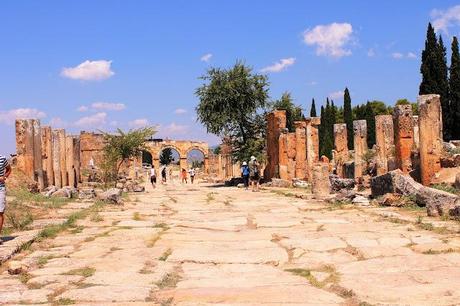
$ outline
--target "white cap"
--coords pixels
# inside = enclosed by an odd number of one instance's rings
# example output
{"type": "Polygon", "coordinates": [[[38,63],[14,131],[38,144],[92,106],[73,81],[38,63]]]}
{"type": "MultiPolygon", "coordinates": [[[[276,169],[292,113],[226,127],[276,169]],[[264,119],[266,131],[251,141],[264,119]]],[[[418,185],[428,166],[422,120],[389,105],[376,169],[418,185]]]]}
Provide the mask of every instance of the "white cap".
{"type": "Polygon", "coordinates": [[[248,165],[247,164],[247,162],[245,161],[241,164],[244,166],[248,165]]]}
{"type": "Polygon", "coordinates": [[[251,156],[251,160],[256,160],[256,157],[255,156],[251,156]]]}

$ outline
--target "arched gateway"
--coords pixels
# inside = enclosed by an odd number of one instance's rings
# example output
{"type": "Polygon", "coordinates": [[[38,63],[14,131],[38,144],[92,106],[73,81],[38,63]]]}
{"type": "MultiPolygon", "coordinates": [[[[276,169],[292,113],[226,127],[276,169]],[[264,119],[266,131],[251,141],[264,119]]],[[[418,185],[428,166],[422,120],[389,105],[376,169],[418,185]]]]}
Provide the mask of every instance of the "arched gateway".
{"type": "Polygon", "coordinates": [[[187,169],[189,165],[187,163],[187,156],[189,152],[193,150],[197,150],[202,152],[204,157],[204,173],[208,173],[209,169],[209,147],[207,142],[203,142],[176,140],[150,139],[147,143],[146,151],[150,153],[152,157],[152,164],[158,169],[160,166],[160,159],[159,159],[161,151],[167,148],[175,149],[179,155],[180,162],[179,164],[181,168],[187,169]]]}

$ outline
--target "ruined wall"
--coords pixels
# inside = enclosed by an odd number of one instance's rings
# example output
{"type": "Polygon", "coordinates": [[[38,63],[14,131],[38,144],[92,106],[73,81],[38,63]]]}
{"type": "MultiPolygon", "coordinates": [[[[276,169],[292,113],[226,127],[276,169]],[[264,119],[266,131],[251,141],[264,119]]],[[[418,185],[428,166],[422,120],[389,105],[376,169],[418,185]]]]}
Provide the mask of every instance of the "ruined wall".
{"type": "Polygon", "coordinates": [[[434,177],[435,173],[441,169],[440,159],[442,154],[443,145],[442,144],[442,134],[439,132],[442,127],[441,114],[441,110],[440,95],[422,95],[418,97],[419,111],[419,128],[420,140],[419,144],[420,148],[420,171],[421,181],[423,185],[429,185],[434,177]]]}

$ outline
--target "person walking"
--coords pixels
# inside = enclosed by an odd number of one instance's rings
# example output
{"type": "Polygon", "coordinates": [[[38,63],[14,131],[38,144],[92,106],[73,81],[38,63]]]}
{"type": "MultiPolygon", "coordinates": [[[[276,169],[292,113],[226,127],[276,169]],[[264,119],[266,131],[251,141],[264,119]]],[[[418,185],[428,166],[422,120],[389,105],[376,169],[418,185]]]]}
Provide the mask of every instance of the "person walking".
{"type": "MultiPolygon", "coordinates": [[[[4,214],[6,207],[6,184],[5,184],[7,179],[11,173],[12,170],[10,165],[9,165],[8,161],[5,156],[0,155],[0,234],[1,234],[3,226],[4,218],[4,214]]],[[[1,238],[0,241],[0,245],[3,244],[3,240],[1,238]]]]}
{"type": "Polygon", "coordinates": [[[189,173],[191,181],[191,185],[192,184],[194,183],[195,173],[196,175],[195,170],[192,166],[192,168],[190,168],[189,173]]]}
{"type": "Polygon", "coordinates": [[[248,190],[249,186],[249,182],[250,170],[248,165],[246,161],[244,161],[242,165],[241,172],[241,174],[243,179],[244,185],[246,190],[248,190]]]}
{"type": "Polygon", "coordinates": [[[171,166],[169,169],[169,179],[172,183],[173,179],[173,170],[171,166]]]}
{"type": "Polygon", "coordinates": [[[182,183],[186,182],[185,183],[187,184],[188,183],[187,180],[187,173],[186,169],[182,168],[181,173],[182,183]]]}
{"type": "Polygon", "coordinates": [[[250,178],[251,188],[252,186],[252,191],[255,192],[259,191],[260,171],[260,166],[255,156],[251,156],[251,159],[249,163],[250,178]]]}
{"type": "Polygon", "coordinates": [[[165,164],[162,168],[161,173],[162,179],[162,183],[165,184],[167,180],[166,175],[167,175],[167,171],[166,166],[165,164]]]}
{"type": "Polygon", "coordinates": [[[156,170],[154,166],[152,166],[152,168],[150,170],[150,180],[153,188],[157,187],[156,186],[157,178],[156,174],[156,170]]]}

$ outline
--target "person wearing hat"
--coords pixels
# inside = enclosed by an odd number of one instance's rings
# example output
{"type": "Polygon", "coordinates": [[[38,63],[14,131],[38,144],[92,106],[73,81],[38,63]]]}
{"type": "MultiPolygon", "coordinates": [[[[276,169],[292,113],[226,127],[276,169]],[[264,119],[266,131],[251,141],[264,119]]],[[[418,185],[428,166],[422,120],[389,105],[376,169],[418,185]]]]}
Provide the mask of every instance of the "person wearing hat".
{"type": "Polygon", "coordinates": [[[243,179],[244,185],[246,190],[248,190],[249,185],[249,181],[250,171],[249,167],[246,161],[245,160],[242,164],[241,173],[243,179]]]}
{"type": "Polygon", "coordinates": [[[260,169],[260,167],[255,156],[251,156],[251,159],[249,163],[250,179],[251,184],[253,193],[254,192],[259,191],[260,169]]]}

